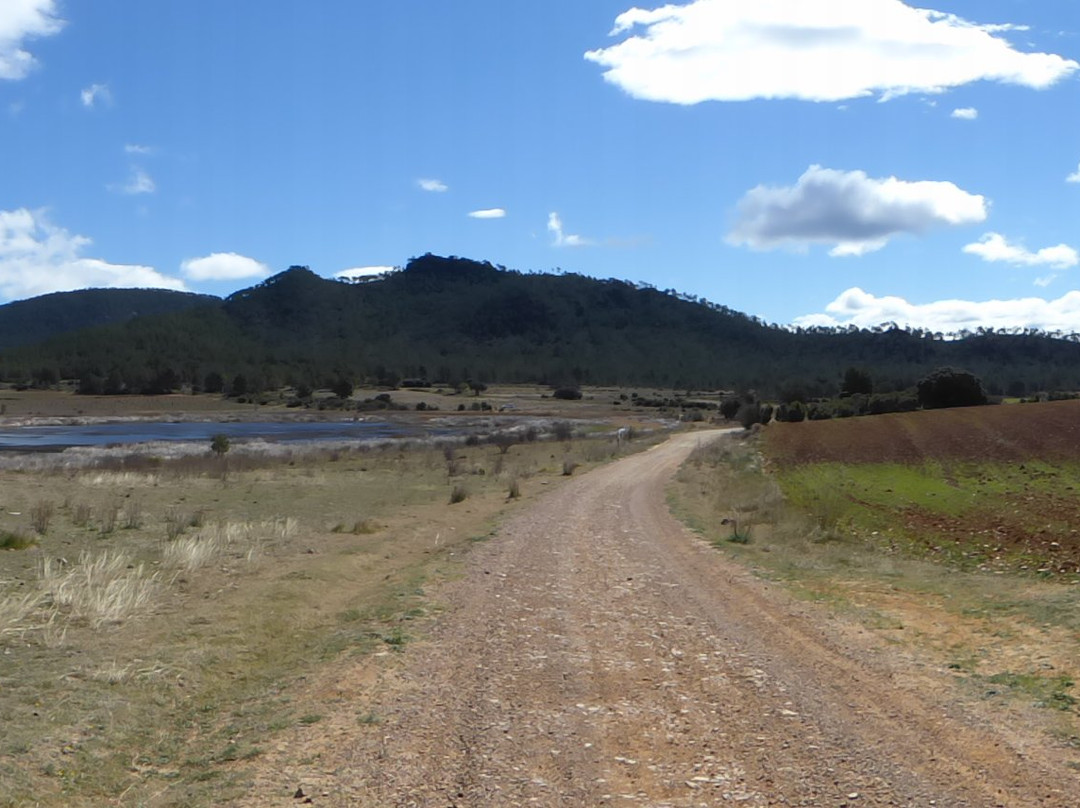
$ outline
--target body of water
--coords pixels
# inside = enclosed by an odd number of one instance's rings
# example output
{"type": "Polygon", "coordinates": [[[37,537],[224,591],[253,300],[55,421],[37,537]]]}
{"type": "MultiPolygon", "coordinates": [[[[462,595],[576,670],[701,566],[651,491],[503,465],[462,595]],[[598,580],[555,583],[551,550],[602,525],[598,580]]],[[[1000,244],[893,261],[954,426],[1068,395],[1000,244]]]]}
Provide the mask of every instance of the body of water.
{"type": "Polygon", "coordinates": [[[213,436],[221,434],[236,442],[255,440],[283,443],[344,440],[349,441],[373,440],[414,436],[448,434],[450,430],[442,429],[433,430],[382,421],[300,422],[133,422],[93,424],[34,426],[0,428],[0,450],[29,451],[57,451],[70,447],[90,447],[157,442],[210,442],[213,436]]]}

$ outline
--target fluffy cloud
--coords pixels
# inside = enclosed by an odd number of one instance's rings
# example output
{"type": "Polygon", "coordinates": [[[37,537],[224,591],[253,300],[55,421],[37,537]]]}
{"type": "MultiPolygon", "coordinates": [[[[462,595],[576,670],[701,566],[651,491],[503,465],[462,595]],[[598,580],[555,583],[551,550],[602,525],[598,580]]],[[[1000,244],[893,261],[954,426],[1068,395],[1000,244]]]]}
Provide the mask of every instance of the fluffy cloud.
{"type": "Polygon", "coordinates": [[[893,296],[877,297],[856,287],[847,290],[826,306],[826,313],[806,315],[795,320],[795,325],[810,326],[821,325],[871,327],[890,322],[945,333],[955,333],[965,329],[971,331],[979,327],[996,328],[1036,328],[1048,331],[1075,332],[1080,321],[1080,291],[1072,291],[1054,300],[1031,298],[980,301],[944,300],[923,304],[913,304],[902,298],[893,296]]]}
{"type": "Polygon", "coordinates": [[[4,0],[0,5],[0,79],[17,80],[24,78],[37,62],[32,55],[24,49],[24,42],[35,37],[49,36],[58,32],[64,24],[57,15],[57,4],[55,0],[4,0]]]}
{"type": "Polygon", "coordinates": [[[1077,170],[1066,177],[1066,182],[1073,183],[1080,183],[1080,164],[1078,164],[1077,170]]]}
{"type": "Polygon", "coordinates": [[[435,192],[440,193],[448,190],[448,186],[440,180],[427,178],[429,179],[419,179],[416,184],[423,190],[429,192],[435,192]]]}
{"type": "Polygon", "coordinates": [[[506,210],[499,208],[492,208],[472,211],[467,214],[469,217],[479,219],[498,219],[506,217],[506,210]]]}
{"type": "Polygon", "coordinates": [[[111,102],[111,93],[107,85],[95,83],[81,91],[80,96],[83,106],[89,108],[94,108],[99,100],[103,101],[107,104],[111,102]]]}
{"type": "Polygon", "coordinates": [[[1004,262],[1015,265],[1030,266],[1047,266],[1057,269],[1065,269],[1077,265],[1080,261],[1077,250],[1065,244],[1043,248],[1035,252],[1031,252],[1021,245],[1010,243],[1002,234],[991,232],[986,234],[977,242],[963,246],[963,253],[976,255],[988,262],[1004,262]]]}
{"type": "Polygon", "coordinates": [[[333,277],[338,279],[350,281],[358,281],[377,277],[387,273],[396,271],[397,267],[387,266],[367,266],[351,268],[334,273],[333,277]]]}
{"type": "Polygon", "coordinates": [[[971,107],[967,107],[965,108],[958,108],[953,110],[950,117],[962,120],[974,120],[978,118],[978,109],[971,107]]]}
{"type": "Polygon", "coordinates": [[[186,288],[181,279],[165,276],[148,266],[111,264],[99,259],[82,257],[82,253],[92,243],[89,238],[73,234],[50,223],[41,211],[16,210],[0,211],[0,296],[9,299],[19,299],[54,292],[93,287],[122,288],[160,288],[182,290],[186,288]]]}
{"type": "Polygon", "coordinates": [[[626,36],[616,45],[586,52],[585,58],[604,68],[604,78],[636,98],[690,105],[708,100],[733,101],[787,98],[814,101],[836,101],[878,94],[882,100],[912,92],[937,93],[983,79],[1043,89],[1079,69],[1080,64],[1055,54],[1018,52],[1001,34],[1021,26],[977,25],[950,14],[911,7],[898,0],[697,0],[684,5],[669,4],[654,10],[633,8],[617,16],[611,36],[626,36]]]}
{"type": "Polygon", "coordinates": [[[894,235],[921,233],[935,226],[969,224],[983,221],[988,213],[985,197],[966,192],[950,182],[923,181],[909,182],[892,177],[885,179],[870,178],[862,171],[843,172],[813,165],[801,176],[795,185],[781,188],[758,186],[746,193],[739,203],[737,220],[728,238],[730,243],[762,250],[784,247],[805,249],[812,244],[832,244],[830,254],[834,256],[860,255],[882,248],[894,235]]]}
{"type": "Polygon", "coordinates": [[[565,234],[561,218],[557,212],[550,212],[547,227],[553,238],[553,245],[557,247],[572,247],[587,246],[592,243],[590,240],[579,235],[569,234],[565,234]]]}
{"type": "Polygon", "coordinates": [[[251,258],[231,252],[225,253],[213,253],[207,256],[182,261],[181,270],[185,276],[194,281],[210,281],[233,280],[256,278],[267,278],[271,273],[266,265],[251,258]]]}

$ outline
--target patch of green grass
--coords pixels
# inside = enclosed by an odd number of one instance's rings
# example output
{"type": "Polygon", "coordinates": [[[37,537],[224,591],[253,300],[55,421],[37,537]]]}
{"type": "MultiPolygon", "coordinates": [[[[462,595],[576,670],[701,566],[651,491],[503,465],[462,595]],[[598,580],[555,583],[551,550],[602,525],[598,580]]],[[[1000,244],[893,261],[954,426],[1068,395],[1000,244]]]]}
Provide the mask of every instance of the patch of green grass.
{"type": "Polygon", "coordinates": [[[1014,695],[1020,695],[1034,702],[1036,706],[1070,712],[1075,711],[1080,700],[1070,692],[1074,685],[1073,680],[1065,675],[1045,676],[1029,673],[1002,672],[981,679],[987,685],[986,696],[998,695],[1003,689],[1014,695]]]}
{"type": "Polygon", "coordinates": [[[0,532],[0,550],[21,550],[35,545],[37,542],[36,538],[20,531],[4,530],[0,532]]]}

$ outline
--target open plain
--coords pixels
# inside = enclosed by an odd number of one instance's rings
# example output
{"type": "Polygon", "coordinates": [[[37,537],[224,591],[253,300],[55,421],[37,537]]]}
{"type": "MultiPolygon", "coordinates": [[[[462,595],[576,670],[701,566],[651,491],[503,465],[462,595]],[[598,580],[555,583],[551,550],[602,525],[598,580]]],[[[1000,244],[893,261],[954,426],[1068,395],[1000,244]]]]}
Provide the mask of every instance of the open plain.
{"type": "MultiPolygon", "coordinates": [[[[1071,681],[1078,671],[1075,585],[1072,574],[927,552],[901,528],[910,495],[930,503],[965,481],[960,464],[938,456],[921,465],[915,490],[893,479],[892,511],[867,524],[847,488],[830,501],[806,495],[835,472],[831,461],[780,464],[773,440],[810,424],[765,428],[766,442],[741,431],[704,430],[615,440],[612,423],[647,424],[653,414],[621,412],[614,390],[591,399],[555,405],[530,392],[518,406],[577,421],[571,435],[501,443],[495,440],[304,451],[291,454],[112,458],[97,467],[4,470],[2,526],[12,548],[0,554],[0,719],[0,805],[30,805],[751,805],[1070,806],[1080,763],[1080,732],[1071,681]]],[[[1037,463],[1050,480],[1070,476],[1065,459],[1037,463]]],[[[848,429],[886,429],[880,416],[846,422],[848,429]]]]}

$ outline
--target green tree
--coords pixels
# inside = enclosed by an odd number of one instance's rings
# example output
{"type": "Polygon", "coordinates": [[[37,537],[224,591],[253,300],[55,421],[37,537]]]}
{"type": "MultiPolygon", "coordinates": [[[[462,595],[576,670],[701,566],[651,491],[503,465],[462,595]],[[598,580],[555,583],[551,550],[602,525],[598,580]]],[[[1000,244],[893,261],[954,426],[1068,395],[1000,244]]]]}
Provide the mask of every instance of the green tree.
{"type": "Polygon", "coordinates": [[[873,391],[873,386],[871,377],[868,371],[854,367],[849,367],[845,372],[841,392],[841,396],[849,396],[859,394],[871,395],[873,391]]]}
{"type": "Polygon", "coordinates": [[[230,441],[228,436],[219,433],[214,435],[211,440],[211,449],[214,454],[219,457],[223,457],[230,449],[230,441]]]}
{"type": "Polygon", "coordinates": [[[948,367],[936,369],[917,383],[917,393],[919,404],[926,409],[982,405],[987,403],[987,397],[980,380],[973,373],[948,367]]]}

